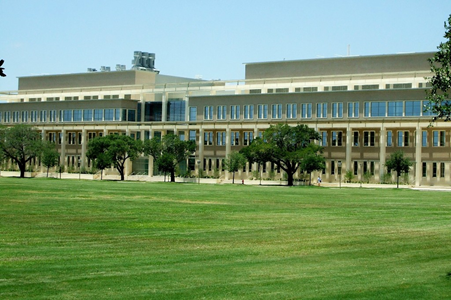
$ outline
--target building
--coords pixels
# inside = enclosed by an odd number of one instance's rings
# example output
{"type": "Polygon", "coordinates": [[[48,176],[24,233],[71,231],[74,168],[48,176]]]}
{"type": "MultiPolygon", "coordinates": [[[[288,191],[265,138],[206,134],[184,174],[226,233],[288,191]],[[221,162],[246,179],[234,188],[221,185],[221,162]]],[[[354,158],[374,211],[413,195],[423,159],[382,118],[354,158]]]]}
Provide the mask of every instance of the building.
{"type": "MultiPolygon", "coordinates": [[[[451,124],[440,122],[430,128],[431,114],[424,111],[426,91],[431,74],[427,58],[432,57],[434,52],[370,56],[354,56],[335,58],[255,63],[245,63],[246,79],[235,81],[207,81],[162,75],[154,67],[155,56],[145,53],[151,60],[144,68],[139,66],[131,70],[60,75],[20,77],[18,91],[1,93],[0,99],[7,102],[0,104],[0,123],[9,126],[20,123],[31,124],[41,132],[43,137],[57,144],[61,155],[60,162],[68,170],[91,169],[91,162],[85,158],[87,142],[95,136],[117,133],[143,140],[173,132],[183,139],[195,140],[197,144],[196,154],[181,166],[181,170],[191,170],[195,175],[201,168],[205,175],[227,178],[228,174],[223,170],[222,161],[228,154],[245,146],[272,124],[282,122],[294,125],[302,123],[316,129],[321,135],[320,143],[324,148],[326,167],[321,176],[324,182],[338,182],[344,172],[351,172],[357,182],[369,177],[372,182],[383,182],[388,178],[383,165],[391,153],[400,149],[415,163],[408,177],[412,185],[451,185],[451,124]]],[[[260,171],[248,164],[238,175],[241,179],[255,178],[258,172],[262,172],[264,177],[284,178],[278,169],[268,163],[260,171]]],[[[155,172],[151,158],[143,157],[129,165],[127,174],[142,174],[153,176],[155,172]]],[[[35,162],[35,169],[39,172],[39,162],[35,162]]]]}

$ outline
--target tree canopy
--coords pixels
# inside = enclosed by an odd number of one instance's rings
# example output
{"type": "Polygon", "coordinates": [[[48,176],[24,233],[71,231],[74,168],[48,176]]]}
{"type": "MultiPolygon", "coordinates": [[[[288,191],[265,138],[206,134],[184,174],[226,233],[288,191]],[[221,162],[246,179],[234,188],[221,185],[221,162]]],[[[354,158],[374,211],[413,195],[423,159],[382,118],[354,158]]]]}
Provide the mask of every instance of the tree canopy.
{"type": "Polygon", "coordinates": [[[413,163],[411,162],[409,158],[404,157],[404,153],[401,151],[395,151],[394,153],[390,155],[389,159],[386,161],[385,165],[389,173],[393,170],[397,172],[397,188],[399,188],[399,177],[404,173],[408,173],[409,170],[413,163]]]}
{"type": "Polygon", "coordinates": [[[88,146],[87,157],[92,160],[93,160],[96,167],[103,171],[104,169],[113,165],[118,171],[122,181],[125,177],[125,168],[128,158],[132,161],[139,157],[142,152],[142,142],[139,140],[134,140],[131,136],[113,134],[101,137],[97,137],[89,141],[88,146]]]}
{"type": "MultiPolygon", "coordinates": [[[[247,157],[250,162],[260,162],[262,163],[267,161],[272,162],[286,172],[287,176],[288,185],[292,187],[294,180],[294,175],[305,160],[305,167],[312,168],[307,163],[308,159],[311,163],[313,160],[308,158],[314,155],[318,155],[322,152],[322,147],[314,144],[314,140],[318,140],[320,137],[319,133],[305,125],[301,124],[293,127],[286,124],[271,125],[263,134],[263,139],[255,139],[248,148],[241,151],[247,157]]],[[[322,169],[322,165],[314,169],[322,169]]]]}
{"type": "Polygon", "coordinates": [[[0,129],[0,149],[6,158],[10,159],[18,165],[20,172],[20,176],[21,178],[25,177],[26,165],[34,158],[41,156],[43,142],[42,142],[40,134],[31,127],[31,126],[21,124],[6,128],[0,129]]]}
{"type": "Polygon", "coordinates": [[[56,166],[58,163],[59,154],[55,144],[47,141],[43,143],[42,154],[41,161],[43,165],[47,168],[47,176],[48,178],[49,168],[56,166]]]}
{"type": "Polygon", "coordinates": [[[170,173],[171,177],[171,182],[175,182],[175,172],[180,162],[185,160],[196,150],[196,146],[194,141],[182,141],[177,135],[171,134],[163,135],[163,138],[155,137],[144,142],[144,154],[152,156],[159,171],[166,173],[170,173]]]}
{"type": "Polygon", "coordinates": [[[433,120],[441,119],[445,121],[451,121],[451,103],[450,99],[451,81],[451,15],[450,15],[447,22],[444,23],[445,32],[444,37],[446,40],[437,47],[438,51],[429,60],[431,72],[434,74],[430,79],[431,89],[427,91],[427,97],[429,103],[426,109],[436,115],[433,120]]]}

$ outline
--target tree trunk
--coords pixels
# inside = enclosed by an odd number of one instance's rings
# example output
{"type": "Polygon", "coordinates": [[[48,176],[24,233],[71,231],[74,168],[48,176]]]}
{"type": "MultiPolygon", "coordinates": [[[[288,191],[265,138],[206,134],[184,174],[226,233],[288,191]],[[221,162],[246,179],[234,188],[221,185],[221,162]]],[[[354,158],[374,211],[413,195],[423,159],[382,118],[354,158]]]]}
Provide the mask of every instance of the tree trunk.
{"type": "Polygon", "coordinates": [[[19,166],[20,174],[20,178],[25,178],[25,172],[26,166],[21,164],[19,166]]]}
{"type": "Polygon", "coordinates": [[[47,168],[47,176],[46,176],[48,179],[49,167],[47,167],[47,168]]]}
{"type": "Polygon", "coordinates": [[[233,171],[233,175],[232,184],[234,184],[235,171],[234,173],[233,171]]]}
{"type": "Polygon", "coordinates": [[[399,188],[399,175],[397,175],[397,188],[399,188]]]}
{"type": "Polygon", "coordinates": [[[293,173],[289,172],[287,172],[287,181],[288,181],[287,185],[289,186],[293,186],[294,179],[293,177],[293,173]]]}
{"type": "Polygon", "coordinates": [[[171,182],[175,182],[175,171],[171,171],[171,182]]]}
{"type": "Polygon", "coordinates": [[[121,181],[124,181],[124,172],[122,171],[121,173],[120,171],[121,181]]]}

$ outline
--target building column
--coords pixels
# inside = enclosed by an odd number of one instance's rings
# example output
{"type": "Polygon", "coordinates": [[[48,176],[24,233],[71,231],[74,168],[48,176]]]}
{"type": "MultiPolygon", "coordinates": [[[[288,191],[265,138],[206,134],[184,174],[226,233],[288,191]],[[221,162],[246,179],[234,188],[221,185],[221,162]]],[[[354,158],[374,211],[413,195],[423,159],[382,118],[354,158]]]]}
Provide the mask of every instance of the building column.
{"type": "Polygon", "coordinates": [[[167,98],[166,93],[163,93],[162,98],[162,122],[166,122],[167,120],[167,98]]]}
{"type": "Polygon", "coordinates": [[[386,152],[386,128],[382,127],[381,126],[380,133],[380,138],[379,145],[380,149],[379,162],[379,181],[382,182],[384,177],[385,170],[386,152]]]}
{"type": "MultiPolygon", "coordinates": [[[[227,159],[231,152],[231,131],[229,127],[230,126],[227,126],[226,131],[226,146],[225,159],[227,159]]],[[[225,175],[225,179],[228,180],[229,180],[229,171],[226,171],[225,175]]]]}
{"type": "Polygon", "coordinates": [[[204,153],[204,129],[202,128],[199,129],[198,148],[198,155],[197,159],[199,162],[198,164],[196,160],[196,164],[198,169],[198,176],[203,168],[204,153]]]}
{"type": "MultiPolygon", "coordinates": [[[[352,130],[349,123],[348,122],[346,133],[346,148],[345,167],[345,175],[348,170],[351,170],[352,156],[352,130]]],[[[342,172],[343,174],[343,170],[342,168],[342,172]]]]}
{"type": "Polygon", "coordinates": [[[87,145],[86,136],[87,134],[86,129],[82,129],[82,138],[81,142],[82,146],[81,153],[81,168],[84,168],[86,164],[86,159],[87,145]]]}
{"type": "MultiPolygon", "coordinates": [[[[154,173],[153,175],[154,165],[154,161],[153,156],[149,155],[148,158],[148,175],[149,177],[153,177],[154,173]]],[[[152,139],[153,137],[153,133],[151,129],[149,131],[149,139],[152,139]]]]}
{"type": "Polygon", "coordinates": [[[422,129],[419,124],[417,124],[416,133],[415,155],[415,186],[418,186],[417,187],[421,185],[422,173],[422,129]]]}
{"type": "MultiPolygon", "coordinates": [[[[257,127],[255,125],[254,130],[254,139],[258,137],[259,131],[257,127]]],[[[252,167],[252,171],[258,171],[258,163],[254,163],[252,167]]]]}
{"type": "MultiPolygon", "coordinates": [[[[60,133],[61,135],[61,145],[60,162],[60,166],[65,167],[66,165],[66,130],[62,129],[60,133]]],[[[67,171],[66,169],[65,171],[67,171]]]]}
{"type": "Polygon", "coordinates": [[[189,97],[185,96],[184,98],[185,104],[185,121],[190,121],[189,116],[190,113],[189,108],[189,97]]]}

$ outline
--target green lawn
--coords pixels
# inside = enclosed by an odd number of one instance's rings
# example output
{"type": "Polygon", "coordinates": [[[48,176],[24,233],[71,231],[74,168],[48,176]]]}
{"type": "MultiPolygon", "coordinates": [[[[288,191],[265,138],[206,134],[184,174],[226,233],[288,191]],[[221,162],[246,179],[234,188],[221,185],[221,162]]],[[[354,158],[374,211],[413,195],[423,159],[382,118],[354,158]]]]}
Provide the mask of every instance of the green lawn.
{"type": "Polygon", "coordinates": [[[451,193],[386,189],[335,189],[312,187],[278,187],[231,185],[210,185],[34,179],[0,178],[0,299],[337,299],[449,299],[451,295],[451,248],[451,193]]]}

